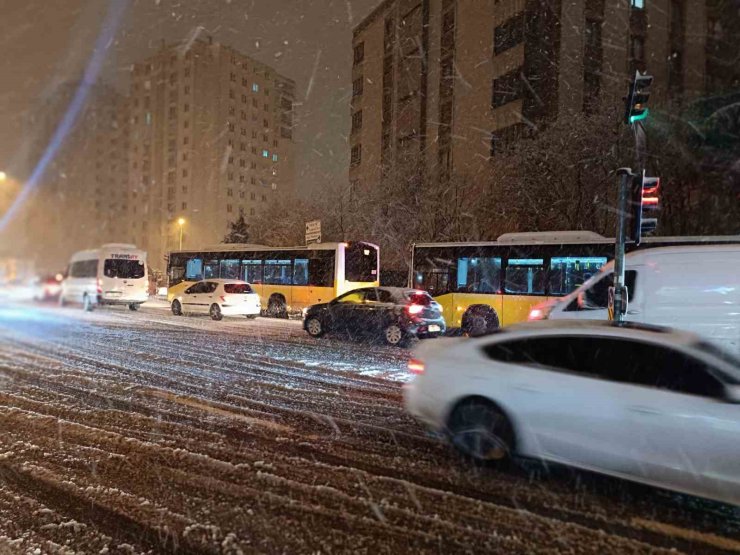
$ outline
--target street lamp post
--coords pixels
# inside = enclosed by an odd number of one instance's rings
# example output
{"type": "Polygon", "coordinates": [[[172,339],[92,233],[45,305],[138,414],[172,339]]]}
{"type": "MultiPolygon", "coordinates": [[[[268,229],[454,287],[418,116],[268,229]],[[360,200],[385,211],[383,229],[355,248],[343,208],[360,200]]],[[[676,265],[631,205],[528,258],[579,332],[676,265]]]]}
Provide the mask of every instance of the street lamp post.
{"type": "Polygon", "coordinates": [[[183,228],[186,221],[184,218],[180,217],[177,221],[177,222],[179,226],[179,250],[182,250],[183,232],[183,228]]]}

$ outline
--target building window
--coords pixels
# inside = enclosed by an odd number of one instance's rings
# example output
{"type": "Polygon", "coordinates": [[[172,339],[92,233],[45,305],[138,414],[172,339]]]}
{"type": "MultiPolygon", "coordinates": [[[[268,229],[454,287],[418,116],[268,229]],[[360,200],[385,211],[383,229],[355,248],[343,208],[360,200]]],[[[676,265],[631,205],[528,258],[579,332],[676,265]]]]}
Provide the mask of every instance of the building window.
{"type": "Polygon", "coordinates": [[[278,154],[274,153],[273,153],[272,157],[272,161],[275,162],[279,161],[278,160],[278,154]]]}
{"type": "Polygon", "coordinates": [[[360,130],[362,127],[362,112],[361,110],[352,114],[351,125],[351,131],[354,132],[360,130]]]}
{"type": "Polygon", "coordinates": [[[363,78],[359,78],[353,81],[352,97],[362,96],[363,92],[363,88],[364,80],[363,78]]]}
{"type": "Polygon", "coordinates": [[[264,119],[263,122],[263,127],[268,128],[269,128],[269,123],[267,119],[264,119]]]}
{"type": "Polygon", "coordinates": [[[235,128],[235,124],[230,122],[228,124],[228,128],[230,132],[234,132],[235,128]]]}
{"type": "Polygon", "coordinates": [[[269,153],[268,150],[264,149],[262,151],[262,157],[267,158],[269,157],[269,153]]]}
{"type": "Polygon", "coordinates": [[[235,82],[236,82],[236,74],[232,72],[230,74],[230,81],[235,82]]]}
{"type": "Polygon", "coordinates": [[[252,146],[251,149],[251,153],[255,155],[257,154],[257,148],[254,146],[252,146]]]}
{"type": "Polygon", "coordinates": [[[251,216],[255,215],[255,210],[254,208],[250,208],[250,215],[253,215],[251,216]]]}
{"type": "Polygon", "coordinates": [[[182,177],[188,177],[188,171],[187,169],[183,169],[182,172],[182,177]]]}
{"type": "Polygon", "coordinates": [[[246,161],[244,159],[240,159],[239,164],[242,168],[246,167],[246,161]]]}
{"type": "Polygon", "coordinates": [[[259,92],[259,85],[257,83],[253,83],[252,86],[252,92],[259,92]]]}
{"type": "Polygon", "coordinates": [[[247,102],[247,98],[246,95],[241,95],[241,99],[242,103],[246,103],[247,102]]]}
{"type": "Polygon", "coordinates": [[[355,46],[353,50],[353,65],[357,65],[363,62],[364,58],[364,41],[355,46]]]}
{"type": "Polygon", "coordinates": [[[497,55],[523,42],[524,36],[524,14],[523,12],[506,21],[506,22],[496,27],[494,31],[494,55],[497,55]]]}
{"type": "Polygon", "coordinates": [[[256,162],[252,161],[251,163],[250,161],[250,169],[251,169],[255,170],[257,166],[256,167],[256,162]]]}
{"type": "Polygon", "coordinates": [[[229,197],[233,197],[233,190],[232,188],[228,188],[227,191],[227,196],[229,197]]]}
{"type": "Polygon", "coordinates": [[[267,201],[267,197],[264,193],[261,198],[262,198],[262,202],[266,202],[267,201]]]}
{"type": "Polygon", "coordinates": [[[244,175],[240,175],[239,178],[240,183],[245,183],[246,179],[244,175]]]}
{"type": "Polygon", "coordinates": [[[240,145],[240,150],[242,151],[246,151],[246,144],[243,142],[241,142],[240,145]]]}
{"type": "Polygon", "coordinates": [[[187,120],[186,119],[183,123],[183,127],[186,129],[189,128],[189,121],[187,120]]]}
{"type": "Polygon", "coordinates": [[[359,165],[361,162],[361,145],[357,145],[352,147],[351,152],[351,158],[350,165],[353,167],[359,165]]]}
{"type": "Polygon", "coordinates": [[[187,194],[188,191],[188,187],[186,186],[182,186],[182,192],[183,194],[187,194]]]}
{"type": "Polygon", "coordinates": [[[228,180],[233,182],[234,176],[233,172],[228,172],[228,180]]]}
{"type": "Polygon", "coordinates": [[[181,207],[182,210],[186,210],[187,208],[187,202],[182,202],[181,207]]]}
{"type": "Polygon", "coordinates": [[[182,155],[182,159],[183,161],[187,161],[188,159],[188,153],[183,153],[182,155]]]}
{"type": "Polygon", "coordinates": [[[234,161],[234,157],[233,156],[229,156],[228,158],[228,162],[229,164],[233,164],[234,161]]]}
{"type": "Polygon", "coordinates": [[[277,148],[279,145],[279,144],[278,140],[274,139],[276,140],[273,140],[273,147],[277,148]]]}
{"type": "Polygon", "coordinates": [[[185,103],[187,104],[184,104],[184,112],[189,112],[189,104],[185,103]]]}
{"type": "Polygon", "coordinates": [[[256,193],[252,192],[250,194],[250,200],[256,200],[256,193]]]}
{"type": "Polygon", "coordinates": [[[255,177],[250,177],[250,184],[252,185],[256,185],[256,181],[255,177]]]}
{"type": "Polygon", "coordinates": [[[190,86],[185,86],[184,89],[184,94],[187,95],[190,93],[190,86]]]}
{"type": "Polygon", "coordinates": [[[152,121],[152,116],[150,112],[146,112],[145,117],[145,122],[147,126],[151,125],[152,121]]]}
{"type": "Polygon", "coordinates": [[[230,99],[234,99],[235,98],[235,94],[233,90],[230,90],[229,93],[229,97],[230,99]]]}
{"type": "Polygon", "coordinates": [[[233,208],[231,204],[227,204],[227,212],[230,213],[232,212],[233,208]]]}
{"type": "Polygon", "coordinates": [[[493,81],[492,102],[492,107],[495,108],[505,105],[517,99],[521,96],[521,81],[520,68],[518,68],[498,78],[493,81]]]}
{"type": "Polygon", "coordinates": [[[644,9],[644,0],[631,0],[631,4],[632,8],[639,9],[644,9]]]}
{"type": "Polygon", "coordinates": [[[242,127],[240,131],[240,133],[242,136],[246,136],[246,128],[242,127]]]}

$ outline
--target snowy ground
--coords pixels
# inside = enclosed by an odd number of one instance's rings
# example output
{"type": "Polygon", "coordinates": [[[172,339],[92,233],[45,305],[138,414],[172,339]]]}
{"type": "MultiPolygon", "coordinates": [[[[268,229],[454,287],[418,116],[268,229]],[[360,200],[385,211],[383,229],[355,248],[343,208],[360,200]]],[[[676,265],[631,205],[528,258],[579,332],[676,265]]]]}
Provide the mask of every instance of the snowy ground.
{"type": "Polygon", "coordinates": [[[155,303],[138,313],[115,309],[84,313],[79,309],[17,305],[0,307],[0,553],[403,553],[407,552],[580,553],[640,553],[657,552],[722,553],[740,551],[740,523],[731,508],[609,479],[528,463],[508,472],[471,468],[402,412],[400,392],[407,352],[371,344],[354,344],[340,338],[309,339],[296,321],[177,318],[155,303]]]}

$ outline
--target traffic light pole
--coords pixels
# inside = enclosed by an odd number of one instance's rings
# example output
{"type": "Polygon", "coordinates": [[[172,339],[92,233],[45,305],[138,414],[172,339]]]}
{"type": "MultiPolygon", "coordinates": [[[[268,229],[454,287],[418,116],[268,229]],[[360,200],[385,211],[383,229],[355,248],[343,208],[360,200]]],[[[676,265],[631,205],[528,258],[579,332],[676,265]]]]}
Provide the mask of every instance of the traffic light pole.
{"type": "Polygon", "coordinates": [[[627,291],[625,283],[625,254],[627,219],[629,211],[629,201],[633,174],[630,168],[620,168],[617,173],[620,179],[618,197],[618,220],[615,250],[614,275],[613,321],[623,322],[627,307],[627,291]]]}

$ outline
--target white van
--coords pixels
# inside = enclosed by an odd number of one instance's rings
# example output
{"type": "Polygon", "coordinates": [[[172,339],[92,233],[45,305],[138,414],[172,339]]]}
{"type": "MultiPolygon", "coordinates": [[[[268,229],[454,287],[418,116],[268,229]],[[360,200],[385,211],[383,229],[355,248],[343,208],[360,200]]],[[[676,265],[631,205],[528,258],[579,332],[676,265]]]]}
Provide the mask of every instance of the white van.
{"type": "MultiPolygon", "coordinates": [[[[740,354],[740,245],[698,245],[656,248],[633,252],[626,256],[625,282],[628,288],[628,305],[625,320],[672,327],[693,332],[735,354],[740,354]]],[[[542,310],[541,317],[552,319],[583,319],[608,320],[608,292],[613,283],[613,261],[574,292],[542,310]]]]}
{"type": "Polygon", "coordinates": [[[128,305],[130,310],[137,310],[148,298],[148,272],[146,262],[146,252],[138,249],[132,244],[104,244],[100,249],[81,251],[74,254],[70,260],[66,278],[62,281],[62,289],[60,295],[60,304],[73,303],[82,303],[85,310],[90,311],[97,305],[128,305]]]}

